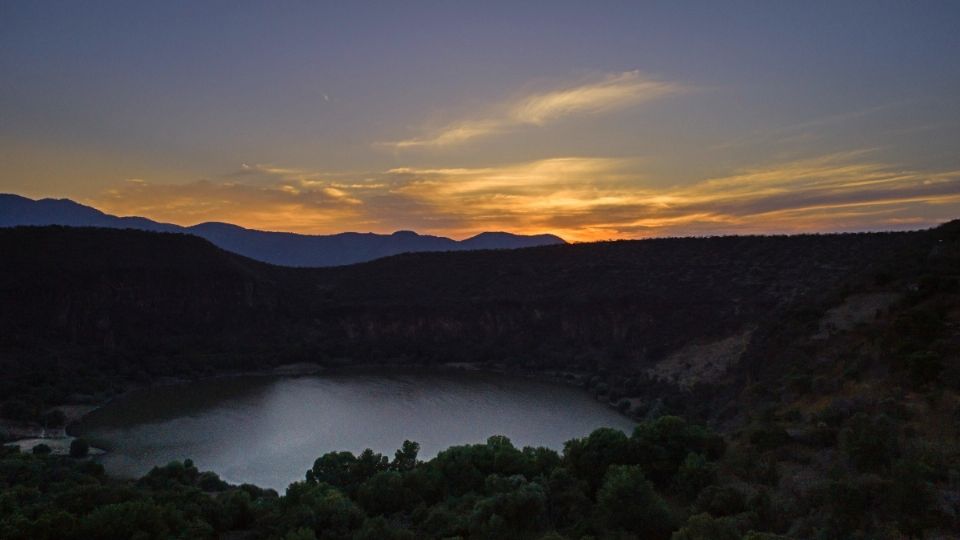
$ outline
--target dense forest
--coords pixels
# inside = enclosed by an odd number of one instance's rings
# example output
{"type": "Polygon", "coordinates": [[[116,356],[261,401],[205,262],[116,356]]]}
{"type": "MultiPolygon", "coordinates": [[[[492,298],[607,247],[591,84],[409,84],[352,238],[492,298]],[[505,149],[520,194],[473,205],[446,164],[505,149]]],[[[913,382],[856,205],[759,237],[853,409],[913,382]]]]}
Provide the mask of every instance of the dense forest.
{"type": "Polygon", "coordinates": [[[321,539],[504,538],[525,539],[599,538],[697,540],[772,540],[780,538],[915,538],[930,530],[947,531],[956,526],[956,516],[945,511],[930,478],[942,475],[917,455],[900,456],[897,437],[878,419],[855,417],[841,434],[836,471],[802,496],[786,496],[776,487],[783,482],[781,458],[788,439],[769,428],[728,444],[720,435],[671,415],[639,424],[630,437],[614,429],[599,429],[586,437],[569,441],[561,453],[545,448],[515,448],[507,438],[493,435],[484,443],[451,447],[429,461],[417,460],[418,444],[406,440],[392,459],[366,449],[361,455],[337,451],[320,456],[302,480],[291,484],[283,495],[251,485],[231,486],[209,472],[199,472],[190,460],[158,466],[137,481],[111,479],[98,464],[80,457],[56,457],[37,450],[31,455],[9,450],[0,453],[0,537],[11,539],[248,538],[321,539]]]}
{"type": "Polygon", "coordinates": [[[0,462],[0,537],[22,538],[133,538],[639,538],[708,539],[957,537],[960,520],[960,221],[913,233],[678,239],[545,247],[526,250],[404,255],[350,267],[308,270],[272,267],[226,253],[195,237],[129,231],[38,228],[0,230],[0,250],[7,256],[0,271],[3,416],[12,421],[42,422],[59,404],[99,400],[164,375],[194,376],[309,359],[331,366],[365,362],[401,364],[474,361],[495,369],[533,371],[577,384],[640,422],[632,435],[604,429],[568,443],[562,451],[514,447],[502,437],[445,451],[429,461],[417,461],[415,443],[404,443],[393,459],[372,453],[328,453],[282,495],[252,486],[230,486],[187,463],[168,464],[135,481],[112,479],[88,459],[5,451],[0,462]]]}

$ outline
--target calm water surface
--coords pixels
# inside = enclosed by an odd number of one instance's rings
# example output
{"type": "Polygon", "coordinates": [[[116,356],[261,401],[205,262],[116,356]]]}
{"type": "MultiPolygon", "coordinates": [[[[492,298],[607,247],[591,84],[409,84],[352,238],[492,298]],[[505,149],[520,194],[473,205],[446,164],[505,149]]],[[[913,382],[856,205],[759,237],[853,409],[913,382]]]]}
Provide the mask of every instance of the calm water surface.
{"type": "Polygon", "coordinates": [[[481,442],[494,433],[508,436],[516,446],[545,446],[560,450],[564,442],[604,426],[630,431],[634,424],[579,389],[512,376],[470,371],[431,372],[405,371],[372,374],[356,372],[304,377],[230,377],[141,390],[114,401],[90,414],[72,431],[111,451],[100,459],[110,473],[125,476],[141,476],[153,466],[191,457],[201,470],[212,470],[231,483],[246,482],[282,490],[291,482],[301,479],[318,455],[335,450],[361,451],[369,447],[390,457],[406,438],[421,443],[421,458],[427,459],[451,445],[481,442]]]}

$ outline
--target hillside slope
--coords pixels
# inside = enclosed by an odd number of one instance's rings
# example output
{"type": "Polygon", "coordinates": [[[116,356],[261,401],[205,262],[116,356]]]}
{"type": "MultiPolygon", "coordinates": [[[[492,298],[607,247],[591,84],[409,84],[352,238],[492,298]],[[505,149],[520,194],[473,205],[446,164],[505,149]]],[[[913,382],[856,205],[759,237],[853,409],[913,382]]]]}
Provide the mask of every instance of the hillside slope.
{"type": "MultiPolygon", "coordinates": [[[[193,236],[104,229],[28,228],[0,230],[0,387],[0,413],[9,420],[58,422],[48,405],[102,400],[133,382],[150,383],[165,375],[195,376],[306,359],[326,364],[477,361],[501,369],[562,376],[641,421],[631,437],[607,429],[568,443],[561,455],[534,449],[515,450],[502,438],[492,437],[487,444],[453,448],[412,470],[402,522],[426,537],[466,534],[465,525],[435,533],[429,515],[413,508],[423,500],[440,505],[421,473],[435,467],[455,474],[442,485],[474,479],[446,510],[474,516],[488,503],[472,497],[528,494],[526,481],[552,505],[569,503],[582,514],[570,521],[540,513],[539,533],[551,525],[575,538],[607,530],[594,511],[604,499],[633,516],[649,504],[599,496],[597,488],[625,465],[647,489],[663,495],[662,530],[645,532],[642,537],[759,539],[954,538],[960,527],[960,221],[915,233],[656,240],[531,248],[525,250],[403,255],[343,268],[297,269],[269,266],[223,251],[193,236]],[[509,464],[509,471],[462,474],[491,463],[509,464]],[[722,437],[674,416],[707,421],[722,437]],[[513,451],[515,458],[500,460],[487,455],[496,449],[513,451]],[[528,471],[514,467],[526,459],[536,466],[528,471]]],[[[336,486],[374,517],[384,512],[361,494],[385,489],[376,476],[336,486]]],[[[320,458],[307,478],[344,463],[388,463],[371,452],[357,457],[336,452],[320,458]]],[[[289,490],[295,496],[272,510],[282,514],[302,487],[289,490]]],[[[30,484],[29,477],[16,474],[9,486],[30,484]]],[[[34,457],[33,470],[57,463],[34,457]]],[[[257,526],[266,530],[279,522],[271,518],[257,526]]],[[[134,486],[146,487],[157,469],[134,486]]]]}
{"type": "Polygon", "coordinates": [[[262,367],[282,362],[306,360],[329,364],[384,362],[398,363],[485,362],[516,368],[570,370],[589,373],[649,374],[670,365],[698,362],[697,351],[740,340],[727,363],[736,364],[756,337],[769,335],[786,312],[826,310],[839,289],[891,271],[908,271],[901,261],[919,262],[938,240],[934,232],[649,240],[541,247],[509,251],[407,254],[343,268],[295,269],[267,265],[225,252],[194,236],[121,230],[50,227],[0,229],[0,251],[6,255],[0,273],[0,359],[7,391],[16,392],[25,377],[48,388],[51,399],[77,392],[96,393],[104,388],[80,388],[77,373],[88,372],[90,381],[106,370],[124,377],[148,378],[166,374],[197,374],[225,368],[262,367]]]}

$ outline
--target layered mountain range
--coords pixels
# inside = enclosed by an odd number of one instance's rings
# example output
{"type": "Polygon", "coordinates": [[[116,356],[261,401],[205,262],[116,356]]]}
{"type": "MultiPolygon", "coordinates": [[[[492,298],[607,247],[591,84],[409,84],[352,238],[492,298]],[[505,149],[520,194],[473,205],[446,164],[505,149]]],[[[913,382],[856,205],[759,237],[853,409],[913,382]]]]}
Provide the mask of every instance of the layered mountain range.
{"type": "Polygon", "coordinates": [[[117,217],[67,199],[45,199],[35,200],[13,194],[0,194],[0,227],[60,225],[64,226],[133,229],[157,232],[180,232],[202,237],[219,247],[259,261],[280,265],[300,267],[321,267],[351,264],[406,252],[475,250],[480,249],[509,249],[565,243],[561,238],[549,234],[528,236],[499,232],[487,232],[459,241],[444,237],[419,234],[411,231],[399,231],[389,235],[383,234],[350,232],[328,235],[310,235],[254,230],[226,223],[209,222],[187,227],[154,221],[143,217],[117,217]]]}

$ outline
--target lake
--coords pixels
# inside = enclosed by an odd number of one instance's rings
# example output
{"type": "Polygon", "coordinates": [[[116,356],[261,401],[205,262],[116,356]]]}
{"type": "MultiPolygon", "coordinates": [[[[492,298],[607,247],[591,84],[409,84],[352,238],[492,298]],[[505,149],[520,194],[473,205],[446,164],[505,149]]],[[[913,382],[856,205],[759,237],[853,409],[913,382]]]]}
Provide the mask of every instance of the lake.
{"type": "Polygon", "coordinates": [[[227,377],[139,390],[125,395],[92,412],[70,430],[93,444],[110,450],[99,458],[109,473],[120,476],[141,476],[153,466],[191,457],[201,470],[212,470],[231,483],[251,483],[280,490],[302,477],[317,457],[329,451],[348,450],[357,453],[368,447],[391,458],[406,438],[421,443],[420,459],[428,459],[451,445],[484,442],[491,434],[507,435],[516,446],[544,446],[560,450],[567,439],[585,436],[598,427],[613,427],[629,432],[635,424],[578,388],[509,375],[463,370],[422,371],[418,370],[388,371],[355,371],[299,377],[253,376],[227,377]]]}

